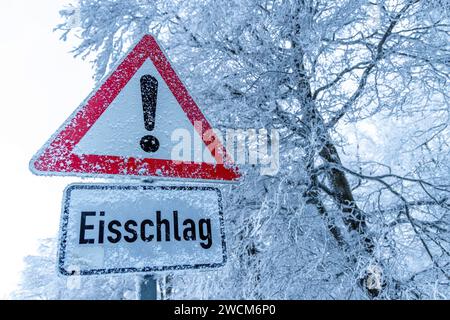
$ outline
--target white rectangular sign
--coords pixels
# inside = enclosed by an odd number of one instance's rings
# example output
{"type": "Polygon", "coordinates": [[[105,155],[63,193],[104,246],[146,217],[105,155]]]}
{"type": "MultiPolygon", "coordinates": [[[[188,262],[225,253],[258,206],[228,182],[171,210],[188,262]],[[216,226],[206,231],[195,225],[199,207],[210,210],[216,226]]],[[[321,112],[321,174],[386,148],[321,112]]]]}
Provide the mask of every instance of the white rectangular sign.
{"type": "Polygon", "coordinates": [[[226,263],[226,253],[221,194],[219,189],[211,187],[133,185],[87,184],[74,184],[67,187],[64,193],[58,259],[59,272],[64,275],[84,275],[118,273],[145,272],[185,269],[214,268],[222,266],[226,263]]]}

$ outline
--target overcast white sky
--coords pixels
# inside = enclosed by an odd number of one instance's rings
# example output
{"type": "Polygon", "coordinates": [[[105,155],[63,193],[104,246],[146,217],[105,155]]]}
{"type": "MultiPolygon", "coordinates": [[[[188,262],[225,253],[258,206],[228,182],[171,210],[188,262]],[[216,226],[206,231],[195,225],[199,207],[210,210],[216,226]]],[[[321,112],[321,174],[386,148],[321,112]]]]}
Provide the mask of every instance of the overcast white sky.
{"type": "Polygon", "coordinates": [[[56,237],[58,231],[61,199],[64,187],[77,179],[74,178],[38,177],[32,175],[28,169],[28,162],[33,155],[56,130],[90,92],[94,85],[90,63],[74,58],[70,52],[71,44],[59,41],[59,34],[52,31],[59,20],[58,12],[67,1],[59,0],[0,0],[0,95],[1,101],[0,132],[0,144],[1,148],[0,167],[2,180],[0,186],[0,256],[0,298],[7,298],[19,282],[25,256],[36,253],[40,238],[56,237]]]}

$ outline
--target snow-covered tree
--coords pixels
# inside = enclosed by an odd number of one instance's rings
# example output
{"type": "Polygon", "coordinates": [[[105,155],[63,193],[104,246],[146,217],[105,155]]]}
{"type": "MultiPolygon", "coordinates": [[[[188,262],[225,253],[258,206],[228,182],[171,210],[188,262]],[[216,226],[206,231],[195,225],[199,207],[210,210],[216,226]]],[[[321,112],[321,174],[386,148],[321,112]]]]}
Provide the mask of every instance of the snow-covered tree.
{"type": "Polygon", "coordinates": [[[384,298],[448,298],[450,294],[450,162],[449,129],[450,5],[447,0],[272,0],[122,0],[80,0],[79,9],[61,11],[67,21],[59,26],[63,39],[76,36],[81,38],[74,54],[92,59],[97,80],[103,77],[130,45],[146,33],[153,33],[164,46],[176,69],[203,110],[218,128],[255,128],[278,129],[280,133],[280,171],[274,176],[261,176],[257,167],[243,165],[244,179],[237,185],[224,187],[226,201],[225,214],[229,260],[225,268],[215,271],[188,271],[163,277],[174,298],[294,299],[299,298],[337,299],[384,298]],[[80,25],[72,25],[74,14],[79,16],[80,25]]]}
{"type": "Polygon", "coordinates": [[[98,276],[86,277],[77,276],[75,277],[66,277],[58,276],[56,265],[56,250],[57,244],[54,239],[43,239],[36,255],[25,257],[25,267],[19,289],[14,292],[11,297],[14,299],[56,300],[84,299],[91,300],[114,300],[135,299],[139,279],[136,279],[130,276],[116,276],[107,278],[98,276]]]}

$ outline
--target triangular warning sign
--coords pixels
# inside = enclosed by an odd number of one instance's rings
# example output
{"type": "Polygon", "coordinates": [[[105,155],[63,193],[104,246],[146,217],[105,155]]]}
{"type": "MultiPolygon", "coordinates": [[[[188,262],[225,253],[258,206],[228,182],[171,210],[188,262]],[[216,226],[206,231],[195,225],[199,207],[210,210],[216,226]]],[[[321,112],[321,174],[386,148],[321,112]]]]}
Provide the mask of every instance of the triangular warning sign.
{"type": "Polygon", "coordinates": [[[32,159],[30,166],[32,172],[39,175],[120,176],[201,179],[212,180],[233,181],[238,179],[240,175],[219,139],[177,75],[155,39],[147,34],[139,41],[99,87],[93,92],[32,159]],[[180,145],[184,154],[182,158],[174,157],[174,150],[179,151],[180,145]]]}

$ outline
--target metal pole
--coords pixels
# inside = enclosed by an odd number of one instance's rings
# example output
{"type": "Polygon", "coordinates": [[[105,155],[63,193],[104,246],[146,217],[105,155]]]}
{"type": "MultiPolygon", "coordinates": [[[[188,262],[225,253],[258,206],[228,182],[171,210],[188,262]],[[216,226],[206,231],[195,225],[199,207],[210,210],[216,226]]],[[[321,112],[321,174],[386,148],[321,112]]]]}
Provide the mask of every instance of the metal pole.
{"type": "MultiPolygon", "coordinates": [[[[158,300],[158,285],[156,279],[150,274],[146,274],[146,275],[141,278],[143,279],[140,279],[139,290],[139,300],[158,300]]],[[[152,179],[146,179],[141,182],[152,184],[155,181],[152,179]]]]}
{"type": "MultiPolygon", "coordinates": [[[[150,275],[145,275],[140,279],[139,292],[139,300],[157,300],[157,282],[153,275],[149,274],[150,275]]],[[[155,181],[151,179],[147,179],[142,182],[147,183],[151,184],[155,181]]]]}
{"type": "Polygon", "coordinates": [[[139,288],[139,300],[157,300],[157,282],[153,275],[146,275],[142,277],[139,288]]]}

